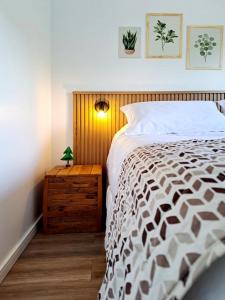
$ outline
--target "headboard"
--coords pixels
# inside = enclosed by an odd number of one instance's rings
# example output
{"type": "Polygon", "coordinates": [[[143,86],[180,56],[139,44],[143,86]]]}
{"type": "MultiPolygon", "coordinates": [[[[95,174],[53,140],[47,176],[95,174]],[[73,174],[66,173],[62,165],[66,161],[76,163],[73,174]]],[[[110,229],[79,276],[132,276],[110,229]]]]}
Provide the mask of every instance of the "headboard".
{"type": "Polygon", "coordinates": [[[131,103],[145,101],[155,101],[178,100],[182,101],[193,100],[215,101],[225,99],[225,91],[190,91],[164,92],[73,92],[73,143],[73,147],[75,158],[74,163],[79,164],[102,164],[104,167],[112,139],[113,136],[126,122],[124,115],[120,110],[120,107],[126,104],[131,103]],[[109,101],[110,107],[109,111],[104,119],[99,118],[94,108],[95,101],[101,97],[105,98],[109,101]]]}

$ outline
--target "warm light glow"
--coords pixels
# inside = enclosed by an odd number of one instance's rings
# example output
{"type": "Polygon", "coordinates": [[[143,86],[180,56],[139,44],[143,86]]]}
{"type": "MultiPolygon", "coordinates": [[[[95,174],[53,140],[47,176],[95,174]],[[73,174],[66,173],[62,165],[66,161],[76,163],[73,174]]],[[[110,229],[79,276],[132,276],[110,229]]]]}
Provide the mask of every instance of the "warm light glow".
{"type": "Polygon", "coordinates": [[[100,111],[97,113],[99,118],[105,118],[106,114],[105,112],[101,110],[102,111],[100,111]]]}

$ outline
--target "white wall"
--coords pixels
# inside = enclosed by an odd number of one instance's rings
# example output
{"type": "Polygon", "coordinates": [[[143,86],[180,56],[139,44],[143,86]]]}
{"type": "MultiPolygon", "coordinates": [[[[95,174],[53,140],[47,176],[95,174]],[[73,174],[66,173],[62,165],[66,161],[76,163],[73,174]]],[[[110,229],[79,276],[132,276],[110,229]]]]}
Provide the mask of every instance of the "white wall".
{"type": "Polygon", "coordinates": [[[53,84],[52,88],[53,104],[52,118],[53,124],[53,164],[58,164],[62,152],[67,145],[72,145],[72,103],[71,90],[204,90],[225,89],[225,71],[191,71],[185,70],[186,38],[186,25],[207,24],[225,24],[224,12],[225,8],[225,0],[168,0],[59,0],[52,0],[52,72],[53,84]],[[145,14],[150,12],[175,12],[184,14],[184,28],[183,59],[173,60],[148,60],[144,58],[145,38],[145,14]],[[142,59],[118,59],[118,26],[142,26],[142,59]]]}
{"type": "Polygon", "coordinates": [[[51,90],[50,41],[50,2],[46,0],[0,0],[0,268],[7,258],[7,256],[35,221],[42,211],[40,206],[42,197],[41,183],[45,170],[49,167],[51,155],[51,90]]]}

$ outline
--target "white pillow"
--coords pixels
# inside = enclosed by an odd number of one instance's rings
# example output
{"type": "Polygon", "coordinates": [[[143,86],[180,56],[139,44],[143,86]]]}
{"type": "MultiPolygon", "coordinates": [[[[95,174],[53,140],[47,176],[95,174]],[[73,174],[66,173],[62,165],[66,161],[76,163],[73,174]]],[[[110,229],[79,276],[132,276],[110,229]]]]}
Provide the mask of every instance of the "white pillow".
{"type": "Polygon", "coordinates": [[[214,102],[210,101],[154,101],[152,102],[142,102],[130,104],[121,107],[121,111],[126,115],[128,123],[125,133],[127,135],[154,134],[186,134],[202,132],[225,132],[225,118],[218,110],[214,102]]]}

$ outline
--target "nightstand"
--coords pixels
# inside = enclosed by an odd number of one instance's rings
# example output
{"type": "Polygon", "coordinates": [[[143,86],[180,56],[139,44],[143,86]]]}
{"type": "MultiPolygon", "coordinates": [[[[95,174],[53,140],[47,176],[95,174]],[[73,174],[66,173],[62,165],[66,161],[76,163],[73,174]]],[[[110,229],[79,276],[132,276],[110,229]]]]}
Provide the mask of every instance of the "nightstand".
{"type": "Polygon", "coordinates": [[[43,215],[44,233],[88,232],[97,232],[101,230],[102,212],[102,167],[99,165],[75,165],[70,167],[56,167],[46,173],[44,187],[43,215]]]}

